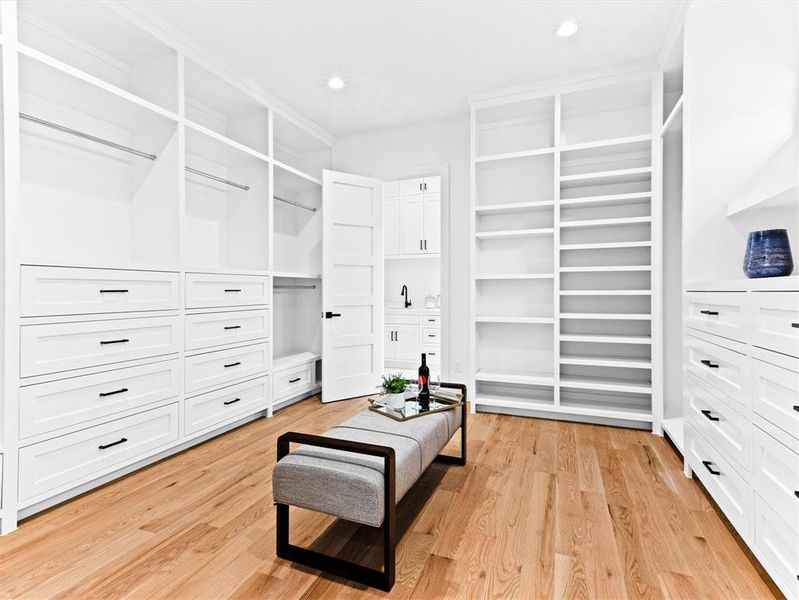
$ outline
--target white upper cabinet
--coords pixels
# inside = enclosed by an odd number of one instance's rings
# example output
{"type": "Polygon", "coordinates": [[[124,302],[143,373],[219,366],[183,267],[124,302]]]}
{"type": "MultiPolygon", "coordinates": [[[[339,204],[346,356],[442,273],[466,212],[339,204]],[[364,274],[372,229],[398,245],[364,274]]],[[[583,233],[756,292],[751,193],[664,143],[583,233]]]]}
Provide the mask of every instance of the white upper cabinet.
{"type": "Polygon", "coordinates": [[[386,235],[385,240],[385,256],[436,254],[440,253],[441,243],[441,196],[441,177],[427,177],[388,182],[384,183],[384,219],[386,235]]]}
{"type": "Polygon", "coordinates": [[[400,182],[398,181],[383,182],[383,198],[392,198],[396,197],[400,195],[400,182]]]}
{"type": "Polygon", "coordinates": [[[424,219],[423,196],[420,195],[401,199],[401,204],[402,254],[420,254],[424,252],[423,242],[424,232],[424,219]]]}
{"type": "Polygon", "coordinates": [[[441,207],[440,194],[427,194],[423,196],[423,224],[424,222],[423,241],[424,251],[427,253],[440,253],[441,247],[441,207]]]}
{"type": "Polygon", "coordinates": [[[402,180],[399,182],[400,190],[400,195],[405,196],[424,193],[424,178],[413,178],[415,179],[402,180]]]}

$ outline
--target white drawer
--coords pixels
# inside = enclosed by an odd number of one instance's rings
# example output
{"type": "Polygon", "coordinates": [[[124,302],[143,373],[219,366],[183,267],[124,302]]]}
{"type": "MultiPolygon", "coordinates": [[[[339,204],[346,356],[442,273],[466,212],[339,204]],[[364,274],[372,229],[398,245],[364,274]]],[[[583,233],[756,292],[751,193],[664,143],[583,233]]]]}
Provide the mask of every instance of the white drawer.
{"type": "Polygon", "coordinates": [[[744,471],[750,471],[751,433],[752,428],[748,419],[732,408],[731,403],[720,399],[702,386],[690,373],[685,379],[686,419],[692,426],[720,449],[744,471]]]}
{"type": "Polygon", "coordinates": [[[45,383],[21,388],[19,413],[20,437],[26,438],[98,419],[108,418],[120,412],[178,396],[180,392],[180,360],[158,363],[45,383]]]}
{"type": "Polygon", "coordinates": [[[19,452],[19,482],[18,497],[21,502],[55,490],[74,486],[151,455],[177,441],[179,436],[179,403],[175,403],[161,407],[22,448],[19,452]]]}
{"type": "Polygon", "coordinates": [[[752,493],[748,484],[723,456],[721,452],[705,440],[699,432],[689,425],[686,429],[686,449],[690,466],[730,521],[744,539],[748,539],[751,528],[752,493]]]}
{"type": "Polygon", "coordinates": [[[274,392],[275,400],[280,400],[288,398],[313,388],[316,384],[315,374],[316,366],[315,362],[298,366],[278,372],[274,373],[274,392]]]}
{"type": "Polygon", "coordinates": [[[422,343],[424,345],[431,345],[436,346],[440,345],[440,340],[441,334],[440,329],[423,328],[422,343]]]}
{"type": "Polygon", "coordinates": [[[267,410],[269,403],[269,377],[265,376],[252,381],[238,384],[185,400],[185,425],[187,434],[191,434],[206,430],[237,417],[243,417],[261,410],[267,410]]]}
{"type": "Polygon", "coordinates": [[[753,410],[771,423],[799,439],[799,373],[782,368],[753,358],[752,362],[753,380],[753,410]]]}
{"type": "Polygon", "coordinates": [[[752,345],[790,355],[794,357],[799,357],[799,292],[787,292],[752,292],[752,345]]]}
{"type": "Polygon", "coordinates": [[[722,392],[742,405],[749,407],[751,400],[750,360],[748,356],[691,336],[686,336],[686,358],[688,371],[717,390],[722,392]]]}
{"type": "Polygon", "coordinates": [[[440,358],[440,352],[437,347],[431,348],[423,347],[422,350],[426,355],[427,365],[440,368],[441,361],[440,358]]]}
{"type": "Polygon", "coordinates": [[[218,346],[269,338],[269,310],[253,310],[251,311],[237,311],[217,313],[193,314],[185,316],[185,350],[195,350],[218,346]]]}
{"type": "Polygon", "coordinates": [[[20,373],[22,377],[44,374],[176,353],[181,348],[182,320],[178,317],[151,317],[144,318],[36,325],[23,325],[20,329],[21,341],[20,373]]]}
{"type": "Polygon", "coordinates": [[[420,321],[419,315],[415,314],[385,312],[385,325],[418,325],[420,321]]]}
{"type": "Polygon", "coordinates": [[[749,315],[747,294],[743,292],[687,292],[687,298],[686,319],[688,327],[743,342],[748,341],[748,329],[749,315]]]}
{"type": "Polygon", "coordinates": [[[762,497],[788,521],[795,530],[799,531],[799,455],[766,432],[757,427],[753,427],[754,432],[754,488],[762,497]]]}
{"type": "Polygon", "coordinates": [[[192,309],[199,308],[228,307],[269,304],[268,276],[230,275],[206,273],[186,273],[186,308],[192,309]]]}
{"type": "Polygon", "coordinates": [[[778,513],[756,493],[754,500],[754,545],[764,566],[784,594],[786,598],[799,598],[799,541],[799,530],[796,526],[796,511],[793,512],[793,518],[785,519],[785,514],[778,513]]]}
{"type": "Polygon", "coordinates": [[[185,358],[185,392],[193,392],[228,383],[235,380],[260,374],[266,371],[268,367],[268,353],[269,345],[266,341],[255,345],[251,345],[201,354],[185,358]]]}
{"type": "Polygon", "coordinates": [[[422,325],[425,327],[429,327],[440,328],[441,324],[441,319],[439,315],[422,315],[422,325]]]}
{"type": "Polygon", "coordinates": [[[21,266],[20,310],[23,317],[34,316],[127,312],[135,311],[177,310],[179,306],[179,274],[174,272],[139,271],[37,266],[21,266]]]}

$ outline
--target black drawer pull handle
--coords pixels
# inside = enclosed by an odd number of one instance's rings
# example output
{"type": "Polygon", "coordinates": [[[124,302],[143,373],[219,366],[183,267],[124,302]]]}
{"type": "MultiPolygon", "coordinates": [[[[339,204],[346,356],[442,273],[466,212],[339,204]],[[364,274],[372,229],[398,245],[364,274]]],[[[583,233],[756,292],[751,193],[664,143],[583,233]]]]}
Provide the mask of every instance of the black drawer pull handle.
{"type": "Polygon", "coordinates": [[[713,363],[709,360],[700,360],[701,364],[702,364],[710,368],[719,368],[719,366],[717,363],[713,363]]]}
{"type": "Polygon", "coordinates": [[[719,315],[719,312],[717,311],[705,310],[700,310],[700,314],[715,316],[719,315]]]}
{"type": "Polygon", "coordinates": [[[799,497],[799,490],[795,491],[794,492],[795,495],[798,499],[799,497]]]}
{"type": "Polygon", "coordinates": [[[702,410],[700,411],[708,420],[713,421],[719,421],[721,420],[717,417],[713,416],[712,415],[710,410],[702,410]]]}
{"type": "Polygon", "coordinates": [[[128,388],[121,388],[121,389],[109,392],[103,392],[99,393],[99,397],[106,397],[119,394],[124,393],[129,391],[128,388]]]}
{"type": "Polygon", "coordinates": [[[124,443],[128,441],[128,439],[123,437],[121,439],[111,443],[103,445],[98,446],[98,449],[103,450],[120,444],[124,443]]]}
{"type": "Polygon", "coordinates": [[[239,289],[225,289],[224,292],[227,293],[235,293],[240,292],[243,290],[239,289]]]}
{"type": "Polygon", "coordinates": [[[130,291],[127,289],[99,289],[100,293],[126,293],[130,291]]]}
{"type": "Polygon", "coordinates": [[[434,334],[428,334],[428,336],[426,337],[433,338],[438,337],[434,334]]]}
{"type": "Polygon", "coordinates": [[[298,378],[293,379],[289,380],[289,383],[292,384],[300,381],[302,379],[298,377],[298,378]]]}
{"type": "Polygon", "coordinates": [[[224,330],[231,330],[240,329],[241,327],[240,325],[237,325],[233,326],[226,326],[225,325],[224,330]]]}
{"type": "Polygon", "coordinates": [[[799,412],[799,405],[794,405],[793,408],[796,412],[799,412]]]}
{"type": "Polygon", "coordinates": [[[339,313],[335,313],[328,311],[326,312],[325,313],[325,318],[328,319],[337,317],[341,317],[341,314],[339,313]]]}
{"type": "Polygon", "coordinates": [[[716,476],[721,474],[721,472],[716,470],[711,467],[712,463],[711,461],[702,461],[702,463],[711,474],[716,476]]]}
{"type": "Polygon", "coordinates": [[[103,345],[116,344],[123,343],[127,343],[131,340],[124,338],[122,339],[114,340],[110,340],[100,341],[100,344],[103,345]]]}
{"type": "Polygon", "coordinates": [[[792,323],[791,326],[793,328],[799,328],[799,323],[792,323]]]}
{"type": "Polygon", "coordinates": [[[224,365],[224,368],[228,368],[241,365],[241,362],[239,361],[236,362],[227,364],[224,365]]]}
{"type": "Polygon", "coordinates": [[[238,398],[235,398],[235,399],[228,401],[223,402],[224,405],[230,405],[238,402],[242,399],[238,398]]]}

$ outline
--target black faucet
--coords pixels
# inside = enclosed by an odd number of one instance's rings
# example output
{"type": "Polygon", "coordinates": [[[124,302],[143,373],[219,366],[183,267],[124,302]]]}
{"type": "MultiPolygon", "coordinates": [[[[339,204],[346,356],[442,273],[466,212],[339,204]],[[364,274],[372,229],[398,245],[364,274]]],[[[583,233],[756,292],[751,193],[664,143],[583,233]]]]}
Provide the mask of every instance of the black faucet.
{"type": "Polygon", "coordinates": [[[410,300],[409,302],[408,296],[408,292],[407,285],[403,285],[402,288],[401,294],[404,298],[404,307],[407,308],[411,306],[412,304],[410,300]]]}

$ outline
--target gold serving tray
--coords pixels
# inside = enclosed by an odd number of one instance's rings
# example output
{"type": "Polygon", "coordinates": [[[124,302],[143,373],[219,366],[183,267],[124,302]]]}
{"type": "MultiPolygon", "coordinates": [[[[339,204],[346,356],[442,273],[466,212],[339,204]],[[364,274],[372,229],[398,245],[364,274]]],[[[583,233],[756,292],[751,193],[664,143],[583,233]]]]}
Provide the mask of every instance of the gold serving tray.
{"type": "Polygon", "coordinates": [[[456,400],[431,394],[429,406],[428,410],[422,410],[415,396],[406,400],[403,409],[392,408],[380,403],[382,396],[378,395],[369,397],[369,410],[377,413],[397,421],[404,421],[454,409],[464,404],[462,400],[456,400]]]}

